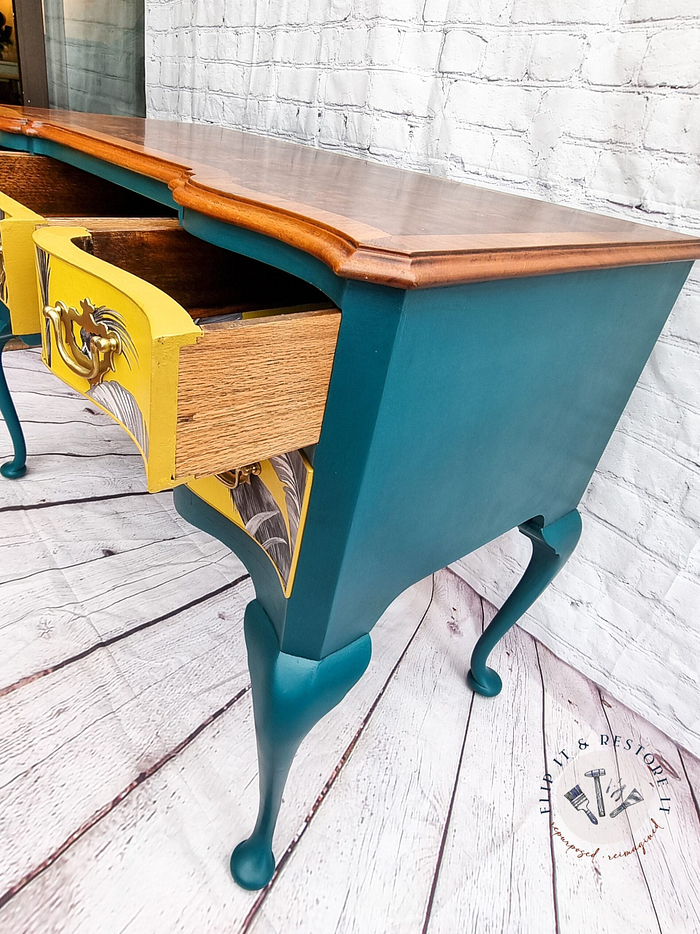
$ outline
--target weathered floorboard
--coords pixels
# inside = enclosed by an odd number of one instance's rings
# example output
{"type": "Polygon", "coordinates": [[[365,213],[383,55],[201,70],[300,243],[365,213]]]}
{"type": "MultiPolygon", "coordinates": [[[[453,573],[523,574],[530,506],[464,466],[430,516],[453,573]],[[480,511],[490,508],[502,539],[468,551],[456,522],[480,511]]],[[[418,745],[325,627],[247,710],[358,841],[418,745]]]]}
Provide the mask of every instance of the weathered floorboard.
{"type": "MultiPolygon", "coordinates": [[[[540,813],[540,777],[545,770],[542,730],[543,699],[534,640],[520,630],[511,630],[493,653],[492,663],[503,679],[503,690],[495,699],[474,696],[443,854],[437,868],[436,888],[427,927],[428,934],[453,934],[457,931],[497,931],[501,934],[520,934],[526,930],[546,934],[556,931],[556,922],[548,819],[540,813]]],[[[495,609],[479,599],[457,575],[459,586],[456,607],[463,610],[475,597],[488,625],[495,609]]],[[[468,618],[458,645],[462,654],[468,658],[475,636],[468,618]]]]}

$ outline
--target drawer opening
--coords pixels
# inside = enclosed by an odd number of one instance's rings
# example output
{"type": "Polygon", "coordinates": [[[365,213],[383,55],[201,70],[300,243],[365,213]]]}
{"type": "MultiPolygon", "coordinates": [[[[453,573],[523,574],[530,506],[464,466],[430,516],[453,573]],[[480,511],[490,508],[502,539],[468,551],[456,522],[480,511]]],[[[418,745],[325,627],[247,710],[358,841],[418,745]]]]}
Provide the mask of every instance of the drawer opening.
{"type": "Polygon", "coordinates": [[[179,303],[199,325],[207,329],[224,327],[240,318],[333,307],[333,303],[320,291],[306,282],[275,268],[208,243],[184,231],[173,218],[80,218],[72,217],[50,221],[62,225],[86,227],[92,236],[75,242],[96,257],[148,281],[179,303]]]}
{"type": "Polygon", "coordinates": [[[0,155],[0,191],[41,216],[48,218],[57,216],[176,217],[175,210],[90,173],[46,156],[2,151],[0,155]]]}

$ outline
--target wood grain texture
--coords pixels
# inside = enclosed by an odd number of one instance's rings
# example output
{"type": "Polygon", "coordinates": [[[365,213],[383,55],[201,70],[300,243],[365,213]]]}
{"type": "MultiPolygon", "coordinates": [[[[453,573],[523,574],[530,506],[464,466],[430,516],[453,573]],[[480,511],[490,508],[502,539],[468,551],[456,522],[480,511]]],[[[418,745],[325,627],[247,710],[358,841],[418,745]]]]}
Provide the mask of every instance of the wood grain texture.
{"type": "MultiPolygon", "coordinates": [[[[643,793],[648,800],[654,803],[654,815],[664,831],[658,833],[640,860],[661,931],[700,931],[700,823],[694,795],[684,763],[692,760],[691,756],[684,756],[672,740],[652,725],[645,722],[609,694],[600,692],[610,735],[634,738],[645,747],[644,754],[652,754],[655,760],[646,767],[663,769],[656,776],[649,770],[643,793]],[[670,801],[662,805],[660,794],[670,797],[670,801]],[[665,778],[663,785],[656,785],[655,778],[665,778]],[[683,852],[685,857],[680,863],[677,859],[678,852],[683,852]],[[660,806],[669,807],[669,813],[661,812],[660,806]]],[[[632,832],[636,844],[644,835],[632,832]]]]}
{"type": "Polygon", "coordinates": [[[198,343],[181,349],[178,394],[178,419],[176,461],[176,477],[210,475],[300,448],[318,441],[327,395],[341,315],[337,310],[321,310],[233,322],[225,327],[204,328],[198,343]]]}
{"type": "MultiPolygon", "coordinates": [[[[473,697],[451,812],[438,867],[426,934],[453,934],[458,931],[497,931],[501,934],[521,934],[532,929],[532,919],[537,917],[537,931],[543,933],[556,931],[556,910],[552,880],[553,868],[549,840],[549,822],[540,813],[541,782],[537,782],[537,763],[531,751],[535,738],[541,733],[543,696],[534,676],[537,671],[537,651],[534,640],[524,639],[520,630],[511,630],[495,649],[491,660],[503,679],[503,691],[495,698],[473,697]],[[515,763],[532,760],[532,768],[520,769],[515,763]],[[491,901],[485,896],[488,892],[495,893],[491,901]]],[[[455,637],[453,652],[466,656],[481,631],[480,616],[486,626],[494,616],[494,607],[479,598],[457,575],[450,585],[455,598],[448,608],[455,637]]]]}
{"type": "Polygon", "coordinates": [[[111,215],[116,216],[173,215],[171,211],[155,202],[104,179],[62,162],[44,156],[3,151],[0,155],[0,191],[16,200],[31,210],[45,217],[56,215],[111,215]]]}
{"type": "Polygon", "coordinates": [[[284,141],[214,126],[3,106],[0,110],[0,129],[50,140],[169,184],[177,203],[215,218],[271,236],[316,256],[342,277],[372,281],[401,288],[429,287],[465,282],[595,268],[694,259],[700,257],[700,239],[646,226],[361,160],[284,141]]]}

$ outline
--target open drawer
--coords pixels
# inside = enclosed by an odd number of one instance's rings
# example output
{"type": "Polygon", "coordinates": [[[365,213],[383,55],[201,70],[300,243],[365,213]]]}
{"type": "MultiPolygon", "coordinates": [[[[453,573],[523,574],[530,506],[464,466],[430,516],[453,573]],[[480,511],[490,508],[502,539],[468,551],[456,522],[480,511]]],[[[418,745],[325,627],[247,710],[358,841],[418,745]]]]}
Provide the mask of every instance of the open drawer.
{"type": "Polygon", "coordinates": [[[9,309],[12,334],[21,335],[35,334],[41,330],[41,310],[37,302],[33,231],[53,217],[113,216],[120,217],[174,216],[174,212],[157,203],[122,188],[101,178],[50,158],[24,153],[0,152],[0,299],[9,309]]]}
{"type": "Polygon", "coordinates": [[[163,220],[136,231],[131,220],[83,227],[46,226],[35,231],[39,286],[44,316],[42,336],[44,362],[61,379],[113,416],[130,434],[143,454],[151,492],[198,477],[227,473],[317,442],[319,436],[341,315],[321,293],[294,277],[202,242],[163,220]]]}

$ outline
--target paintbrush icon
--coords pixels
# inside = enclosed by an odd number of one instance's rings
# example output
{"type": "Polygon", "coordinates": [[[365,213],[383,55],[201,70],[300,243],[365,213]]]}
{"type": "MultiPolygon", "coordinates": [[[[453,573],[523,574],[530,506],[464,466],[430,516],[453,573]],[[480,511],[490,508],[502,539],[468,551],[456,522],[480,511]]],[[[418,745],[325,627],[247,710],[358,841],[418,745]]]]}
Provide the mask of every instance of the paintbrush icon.
{"type": "Polygon", "coordinates": [[[577,785],[564,795],[575,809],[584,811],[592,823],[598,825],[598,820],[588,807],[589,800],[579,785],[577,785]]]}

